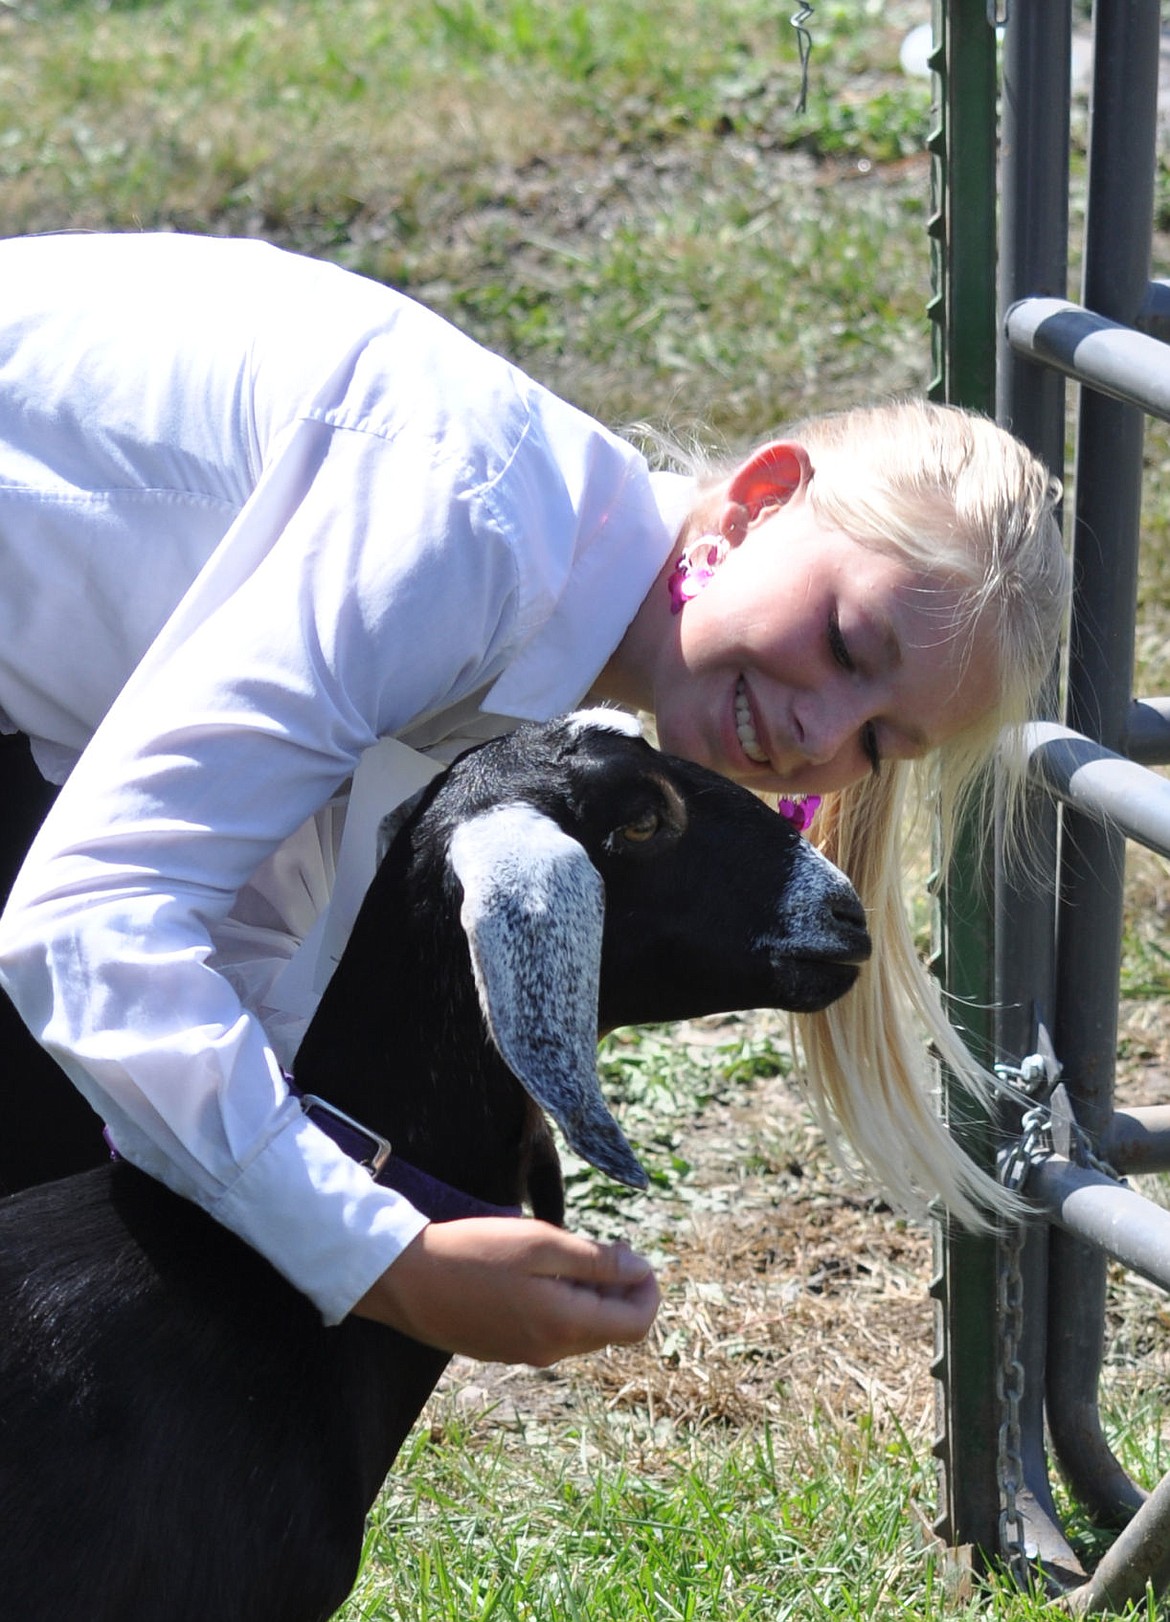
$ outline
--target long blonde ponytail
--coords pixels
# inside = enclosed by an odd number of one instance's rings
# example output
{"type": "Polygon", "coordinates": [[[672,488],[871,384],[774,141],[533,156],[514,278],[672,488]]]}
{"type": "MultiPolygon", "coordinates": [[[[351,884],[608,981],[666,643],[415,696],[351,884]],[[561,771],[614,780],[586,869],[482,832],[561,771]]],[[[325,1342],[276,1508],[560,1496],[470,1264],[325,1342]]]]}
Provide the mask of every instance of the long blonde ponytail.
{"type": "Polygon", "coordinates": [[[884,768],[880,779],[856,784],[826,798],[817,819],[817,843],[825,854],[851,876],[867,910],[875,950],[850,994],[821,1013],[795,1019],[804,1055],[811,1099],[824,1132],[840,1152],[843,1136],[893,1201],[907,1211],[921,1213],[937,1198],[959,1222],[973,1228],[987,1228],[997,1212],[1017,1211],[1019,1205],[959,1147],[941,1118],[934,1095],[937,1060],[946,1063],[961,1086],[986,1099],[990,1080],[968,1051],[948,1017],[937,985],[921,961],[907,919],[902,888],[908,788],[914,769],[904,763],[884,768]]]}

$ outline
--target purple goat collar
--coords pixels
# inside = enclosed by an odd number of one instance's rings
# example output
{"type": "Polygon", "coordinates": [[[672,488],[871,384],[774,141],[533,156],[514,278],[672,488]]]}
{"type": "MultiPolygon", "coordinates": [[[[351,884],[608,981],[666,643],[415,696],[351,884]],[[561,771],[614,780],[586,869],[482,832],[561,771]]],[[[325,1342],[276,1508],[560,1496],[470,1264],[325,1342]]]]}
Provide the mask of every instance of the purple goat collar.
{"type": "Polygon", "coordinates": [[[388,1141],[316,1095],[302,1092],[291,1078],[286,1078],[292,1095],[298,1100],[305,1115],[349,1156],[367,1169],[375,1181],[400,1193],[418,1210],[433,1221],[446,1221],[471,1217],[496,1216],[517,1217],[523,1215],[521,1206],[501,1206],[482,1201],[436,1178],[394,1154],[388,1141]]]}

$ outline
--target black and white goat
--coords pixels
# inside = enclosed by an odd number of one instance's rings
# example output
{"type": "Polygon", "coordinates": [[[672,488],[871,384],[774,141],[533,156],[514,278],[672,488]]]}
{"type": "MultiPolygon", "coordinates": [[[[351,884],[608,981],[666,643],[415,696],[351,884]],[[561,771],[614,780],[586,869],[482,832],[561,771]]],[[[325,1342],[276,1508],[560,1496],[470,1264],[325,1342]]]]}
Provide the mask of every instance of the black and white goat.
{"type": "MultiPolygon", "coordinates": [[[[594,1058],[598,1030],[751,1006],[817,1010],[847,990],[870,949],[861,906],[846,879],[757,798],[702,769],[655,752],[609,712],[586,712],[546,726],[527,725],[464,756],[401,814],[348,946],[297,1057],[296,1083],[394,1144],[389,1177],[424,1206],[453,1189],[496,1207],[527,1201],[536,1216],[561,1222],[564,1198],[546,1111],[576,1151],[621,1181],[640,1186],[645,1176],[599,1095],[594,1058]]],[[[199,1210],[122,1162],[28,1190],[0,1203],[0,1613],[26,1622],[84,1614],[88,1622],[324,1622],[344,1600],[357,1574],[365,1518],[391,1463],[446,1364],[446,1355],[356,1317],[332,1328],[265,1262],[199,1210]]]]}

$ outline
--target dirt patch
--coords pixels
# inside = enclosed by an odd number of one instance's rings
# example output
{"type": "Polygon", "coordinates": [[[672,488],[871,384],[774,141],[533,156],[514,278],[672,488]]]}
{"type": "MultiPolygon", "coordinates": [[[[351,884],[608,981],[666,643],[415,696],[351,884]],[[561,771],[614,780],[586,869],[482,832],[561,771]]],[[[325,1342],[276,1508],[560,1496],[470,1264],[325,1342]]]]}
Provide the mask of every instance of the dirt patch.
{"type": "MultiPolygon", "coordinates": [[[[441,1427],[453,1404],[463,1419],[529,1430],[566,1418],[577,1406],[603,1403],[612,1414],[635,1410],[654,1428],[721,1426],[756,1428],[789,1412],[793,1402],[827,1411],[843,1421],[865,1411],[916,1434],[930,1427],[933,1411],[930,1236],[854,1185],[827,1155],[797,1081],[775,1074],[738,1086],[733,1097],[714,1100],[682,1130],[676,1151],[691,1167],[684,1186],[665,1195],[656,1190],[637,1202],[637,1219],[628,1230],[632,1242],[655,1259],[665,1299],[648,1341],[565,1362],[548,1372],[455,1360],[431,1406],[431,1422],[441,1427]]],[[[727,1041],[737,1022],[719,1019],[679,1027],[679,1042],[727,1041]]],[[[752,1017],[754,1029],[772,1019],[765,1015],[752,1017]]]]}

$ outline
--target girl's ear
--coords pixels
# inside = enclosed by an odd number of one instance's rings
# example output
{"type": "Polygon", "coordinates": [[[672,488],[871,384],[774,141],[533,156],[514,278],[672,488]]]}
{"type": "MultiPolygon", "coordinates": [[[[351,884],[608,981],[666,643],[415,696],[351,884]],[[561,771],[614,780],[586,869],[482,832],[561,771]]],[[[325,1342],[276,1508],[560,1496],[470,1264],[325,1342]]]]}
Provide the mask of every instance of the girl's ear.
{"type": "Polygon", "coordinates": [[[805,448],[794,441],[783,440],[769,443],[755,450],[739,467],[733,475],[727,488],[727,501],[745,509],[748,523],[754,520],[765,507],[783,504],[812,478],[813,465],[805,448]]]}

